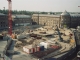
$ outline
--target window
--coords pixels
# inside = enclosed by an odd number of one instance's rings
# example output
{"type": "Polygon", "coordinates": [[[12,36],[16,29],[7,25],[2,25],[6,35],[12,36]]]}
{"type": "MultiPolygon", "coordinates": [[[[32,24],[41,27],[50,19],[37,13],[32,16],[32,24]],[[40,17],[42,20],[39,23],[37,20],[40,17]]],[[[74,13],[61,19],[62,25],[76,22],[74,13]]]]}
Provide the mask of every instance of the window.
{"type": "Polygon", "coordinates": [[[0,53],[0,57],[3,57],[1,55],[0,53]]]}
{"type": "Polygon", "coordinates": [[[1,26],[2,28],[2,25],[1,26]]]}
{"type": "Polygon", "coordinates": [[[5,25],[4,26],[5,28],[5,25]]]}
{"type": "Polygon", "coordinates": [[[2,25],[2,22],[1,23],[2,25]]]}

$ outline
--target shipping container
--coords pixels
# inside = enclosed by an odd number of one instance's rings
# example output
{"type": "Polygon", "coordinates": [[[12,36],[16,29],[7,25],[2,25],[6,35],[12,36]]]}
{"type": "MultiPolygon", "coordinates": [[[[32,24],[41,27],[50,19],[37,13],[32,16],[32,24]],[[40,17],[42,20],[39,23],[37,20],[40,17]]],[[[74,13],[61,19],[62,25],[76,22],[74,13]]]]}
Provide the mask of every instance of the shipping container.
{"type": "Polygon", "coordinates": [[[36,52],[37,52],[37,48],[35,46],[33,49],[33,53],[36,52]]]}
{"type": "Polygon", "coordinates": [[[29,53],[34,53],[40,51],[40,47],[39,46],[35,47],[29,46],[24,46],[23,49],[24,52],[29,53]]]}
{"type": "Polygon", "coordinates": [[[28,45],[30,46],[25,46],[23,47],[23,51],[29,54],[29,53],[33,53],[33,50],[32,45],[28,45]]]}
{"type": "Polygon", "coordinates": [[[58,47],[60,46],[52,45],[51,48],[56,49],[60,48],[58,47]]]}
{"type": "Polygon", "coordinates": [[[45,49],[49,48],[48,47],[48,43],[42,42],[41,41],[40,46],[44,46],[45,49]]]}
{"type": "Polygon", "coordinates": [[[44,51],[44,46],[40,46],[40,51],[44,51]]]}
{"type": "Polygon", "coordinates": [[[37,46],[36,50],[37,48],[37,52],[40,51],[40,46],[37,46]]]}

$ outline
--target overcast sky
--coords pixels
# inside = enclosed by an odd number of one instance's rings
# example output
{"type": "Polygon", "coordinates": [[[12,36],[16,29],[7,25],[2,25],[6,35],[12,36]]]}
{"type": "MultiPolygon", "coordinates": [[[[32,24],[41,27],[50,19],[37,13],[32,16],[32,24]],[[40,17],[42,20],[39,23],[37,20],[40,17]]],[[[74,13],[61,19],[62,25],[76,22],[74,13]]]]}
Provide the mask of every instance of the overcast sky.
{"type": "MultiPolygon", "coordinates": [[[[53,12],[62,12],[66,10],[69,12],[80,12],[80,7],[77,6],[80,6],[80,0],[12,0],[12,9],[15,10],[21,10],[34,11],[40,11],[53,12]]],[[[2,8],[5,7],[5,9],[8,9],[8,4],[7,0],[0,0],[0,9],[4,9],[2,8]]]]}

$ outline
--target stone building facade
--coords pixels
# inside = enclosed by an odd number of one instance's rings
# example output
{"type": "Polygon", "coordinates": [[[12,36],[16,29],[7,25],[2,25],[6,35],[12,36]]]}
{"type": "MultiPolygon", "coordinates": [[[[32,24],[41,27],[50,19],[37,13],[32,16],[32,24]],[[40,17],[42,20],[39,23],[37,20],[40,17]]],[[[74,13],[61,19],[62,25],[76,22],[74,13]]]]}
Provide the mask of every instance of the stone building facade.
{"type": "Polygon", "coordinates": [[[57,25],[59,27],[64,27],[66,25],[68,27],[72,27],[73,28],[78,26],[79,24],[80,26],[80,21],[79,23],[80,19],[80,14],[71,14],[66,11],[65,10],[62,14],[58,15],[54,15],[42,14],[33,14],[32,17],[34,23],[41,25],[52,26],[56,26],[57,25]]]}
{"type": "Polygon", "coordinates": [[[2,13],[0,13],[0,30],[7,29],[8,27],[8,16],[2,13]]]}
{"type": "Polygon", "coordinates": [[[30,15],[13,15],[12,17],[13,25],[16,26],[24,26],[31,25],[32,24],[32,20],[30,15]]]}
{"type": "Polygon", "coordinates": [[[56,26],[56,23],[59,27],[60,25],[60,16],[59,15],[55,16],[57,15],[47,15],[39,14],[41,15],[35,14],[33,14],[32,18],[34,23],[35,21],[37,24],[50,26],[56,26]]]}

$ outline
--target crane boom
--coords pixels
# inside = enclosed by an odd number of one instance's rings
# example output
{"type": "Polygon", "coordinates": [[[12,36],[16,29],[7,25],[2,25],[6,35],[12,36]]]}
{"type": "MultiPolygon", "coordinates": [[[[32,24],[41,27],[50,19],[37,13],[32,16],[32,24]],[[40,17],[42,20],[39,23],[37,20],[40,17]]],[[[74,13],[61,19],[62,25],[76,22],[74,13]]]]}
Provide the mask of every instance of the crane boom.
{"type": "Polygon", "coordinates": [[[12,1],[11,0],[7,0],[8,2],[8,19],[9,27],[9,31],[8,31],[11,36],[12,34],[12,1]]]}

